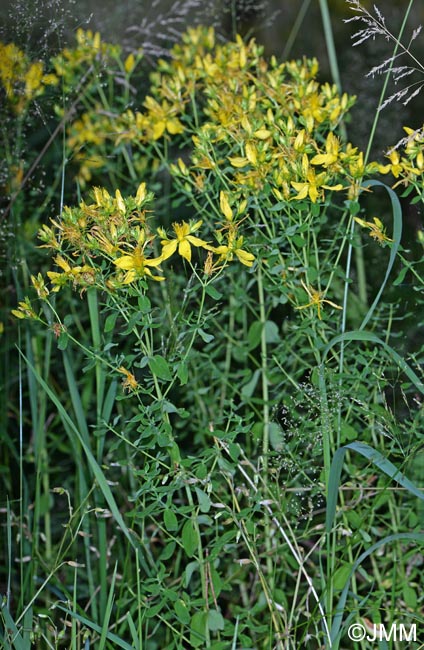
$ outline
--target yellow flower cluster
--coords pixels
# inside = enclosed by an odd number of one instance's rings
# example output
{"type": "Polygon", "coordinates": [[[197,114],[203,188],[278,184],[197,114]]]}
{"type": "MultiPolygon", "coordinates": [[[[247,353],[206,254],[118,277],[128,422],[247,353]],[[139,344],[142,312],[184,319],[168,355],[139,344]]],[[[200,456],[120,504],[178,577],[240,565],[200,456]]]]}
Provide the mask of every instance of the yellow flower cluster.
{"type": "MultiPolygon", "coordinates": [[[[263,56],[263,50],[253,39],[246,44],[239,35],[235,41],[217,45],[213,28],[198,27],[187,31],[180,44],[174,46],[169,60],[160,60],[151,78],[151,86],[140,110],[128,109],[119,114],[107,113],[98,105],[76,120],[69,130],[68,145],[80,167],[79,179],[83,184],[91,179],[93,171],[106,164],[106,158],[99,148],[109,146],[121,151],[123,143],[141,154],[155,155],[152,145],[162,146],[163,141],[174,141],[191,149],[190,181],[196,190],[209,189],[208,179],[221,177],[224,169],[232,191],[239,199],[260,194],[267,188],[278,202],[301,201],[324,202],[328,193],[346,190],[349,199],[357,199],[363,178],[378,171],[378,164],[372,162],[365,165],[363,153],[349,143],[341,143],[335,133],[356,99],[338,92],[335,85],[319,83],[316,78],[319,70],[317,59],[307,59],[278,63],[274,56],[269,62],[263,56]],[[80,154],[83,144],[85,148],[85,160],[80,154]]],[[[69,62],[92,59],[101,51],[105,56],[108,49],[96,34],[78,32],[79,46],[60,55],[69,62]]],[[[65,73],[57,64],[57,72],[65,73]]]]}
{"type": "MultiPolygon", "coordinates": [[[[221,244],[221,233],[216,233],[219,244],[216,248],[196,235],[203,224],[201,220],[173,224],[171,236],[162,227],[152,230],[149,206],[154,195],[146,190],[146,183],[140,183],[135,197],[124,198],[118,188],[113,196],[104,188],[93,187],[91,203],[81,202],[77,208],[65,207],[60,220],[51,220],[51,226],[44,225],[39,232],[42,246],[54,250],[54,261],[59,270],[46,272],[51,285],[50,290],[41,275],[32,278],[32,283],[40,299],[45,299],[51,291],[57,292],[66,285],[83,291],[92,286],[111,291],[116,291],[138,280],[148,278],[158,281],[164,280],[165,276],[155,273],[160,265],[177,253],[188,262],[192,262],[192,247],[208,250],[208,257],[205,263],[204,271],[208,276],[236,258],[247,267],[253,266],[254,256],[242,249],[243,237],[235,238],[237,223],[232,229],[228,245],[221,244]],[[216,255],[216,262],[211,261],[210,255],[216,255]]],[[[35,317],[35,312],[28,310],[30,306],[22,304],[16,315],[21,318],[35,317]]]]}
{"type": "Polygon", "coordinates": [[[385,156],[389,159],[389,163],[385,165],[379,165],[379,172],[383,174],[387,174],[391,173],[396,180],[393,187],[397,187],[399,185],[420,187],[422,191],[424,176],[424,124],[422,128],[415,130],[408,127],[403,127],[407,135],[403,142],[403,146],[399,149],[393,149],[385,156]]]}
{"type": "Polygon", "coordinates": [[[46,86],[57,84],[58,80],[56,76],[52,74],[44,74],[44,64],[40,61],[31,62],[22,50],[12,43],[6,44],[0,42],[0,81],[5,91],[6,97],[9,104],[17,114],[22,113],[29,104],[35,98],[44,93],[46,86]]]}
{"type": "Polygon", "coordinates": [[[91,67],[93,72],[111,60],[115,60],[121,55],[121,47],[103,42],[98,32],[94,33],[90,30],[84,30],[79,28],[76,33],[77,46],[73,48],[64,48],[57,56],[52,58],[52,62],[56,72],[63,82],[65,88],[73,88],[77,87],[81,81],[81,74],[87,74],[91,67]]]}

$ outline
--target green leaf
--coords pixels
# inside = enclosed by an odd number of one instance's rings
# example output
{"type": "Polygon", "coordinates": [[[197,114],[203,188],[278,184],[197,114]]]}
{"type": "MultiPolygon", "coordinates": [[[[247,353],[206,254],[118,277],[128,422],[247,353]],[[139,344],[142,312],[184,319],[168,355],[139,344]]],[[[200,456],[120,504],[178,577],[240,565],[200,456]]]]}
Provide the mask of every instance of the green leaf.
{"type": "Polygon", "coordinates": [[[160,612],[163,608],[165,604],[164,601],[161,602],[155,605],[148,605],[144,611],[144,615],[148,618],[155,618],[160,612]]]}
{"type": "Polygon", "coordinates": [[[194,572],[199,570],[199,564],[197,561],[193,561],[189,563],[188,563],[185,569],[185,572],[184,585],[186,589],[189,585],[194,572]]]}
{"type": "MultiPolygon", "coordinates": [[[[84,626],[95,631],[95,632],[100,633],[102,628],[97,624],[93,622],[89,619],[65,607],[59,603],[56,607],[78,621],[84,626]]],[[[115,634],[111,632],[107,632],[106,637],[110,642],[114,644],[114,647],[119,648],[123,650],[134,650],[134,647],[127,642],[123,640],[115,634]]]]}
{"type": "Polygon", "coordinates": [[[211,342],[214,338],[215,337],[211,334],[209,334],[202,329],[203,328],[198,328],[198,330],[197,330],[200,336],[205,343],[207,343],[211,342]]]}
{"type": "Polygon", "coordinates": [[[284,439],[283,432],[279,424],[275,422],[271,422],[269,425],[269,439],[271,447],[276,451],[281,451],[283,447],[284,439]]]}
{"type": "MultiPolygon", "coordinates": [[[[419,391],[424,395],[424,385],[422,381],[401,356],[391,347],[372,333],[359,330],[355,330],[334,337],[323,349],[323,363],[329,351],[333,346],[340,342],[351,341],[367,341],[375,343],[381,346],[393,359],[412,382],[419,391]]],[[[321,385],[322,374],[325,366],[322,364],[320,368],[320,383],[321,385]]]]}
{"type": "Polygon", "coordinates": [[[104,326],[104,332],[107,333],[113,330],[114,329],[118,314],[118,312],[113,312],[107,316],[104,326]]]}
{"type": "Polygon", "coordinates": [[[417,594],[413,587],[408,585],[404,585],[402,592],[403,598],[407,606],[414,611],[418,610],[417,609],[417,603],[418,601],[417,594]]]}
{"type": "Polygon", "coordinates": [[[203,513],[208,513],[211,507],[211,502],[209,496],[202,490],[196,487],[195,490],[199,504],[200,510],[203,513]]]}
{"type": "Polygon", "coordinates": [[[249,329],[247,337],[248,345],[249,350],[252,350],[258,346],[260,342],[263,324],[259,321],[254,321],[251,325],[249,329]]]}
{"type": "Polygon", "coordinates": [[[164,562],[174,555],[174,552],[177,545],[176,542],[168,542],[168,543],[165,547],[160,555],[160,558],[161,562],[164,562]]]}
{"type": "Polygon", "coordinates": [[[197,612],[191,617],[190,630],[190,643],[192,647],[197,647],[201,646],[205,647],[205,638],[207,619],[208,614],[205,612],[197,612]]]}
{"type": "Polygon", "coordinates": [[[141,312],[143,313],[147,313],[152,310],[151,309],[151,304],[150,299],[146,296],[142,295],[138,297],[138,306],[141,312]]]}
{"type": "Polygon", "coordinates": [[[424,544],[424,535],[419,533],[397,533],[388,536],[380,540],[369,548],[357,558],[351,567],[338,603],[336,607],[331,629],[331,642],[333,647],[339,647],[337,643],[343,631],[341,628],[347,598],[349,591],[350,581],[353,575],[364,560],[385,545],[400,540],[408,540],[424,544]]]}
{"type": "Polygon", "coordinates": [[[177,531],[178,529],[178,521],[176,516],[173,510],[167,508],[164,512],[164,521],[165,527],[168,532],[177,531]]]}
{"type": "Polygon", "coordinates": [[[147,575],[152,574],[143,556],[143,553],[134,537],[126,525],[120,510],[116,502],[108,482],[100,466],[97,462],[88,444],[73,421],[70,417],[56,394],[40,375],[24,354],[20,351],[21,355],[37,381],[51,400],[57,409],[66,429],[74,435],[81,445],[85,453],[92,472],[96,480],[108,506],[117,524],[124,534],[133,548],[140,551],[140,560],[147,575]]]}
{"type": "Polygon", "coordinates": [[[284,201],[280,201],[268,209],[269,212],[274,212],[284,210],[288,209],[287,208],[288,202],[284,201]]]}
{"type": "Polygon", "coordinates": [[[188,380],[188,368],[187,364],[183,361],[178,365],[177,374],[179,381],[180,379],[180,384],[181,386],[186,384],[188,380]]]}
{"type": "Polygon", "coordinates": [[[65,351],[68,345],[69,339],[68,335],[66,331],[62,331],[58,339],[58,347],[59,349],[65,351]]]}
{"type": "Polygon", "coordinates": [[[198,532],[194,525],[192,520],[188,519],[184,525],[182,531],[182,541],[184,549],[188,557],[193,557],[194,554],[198,546],[199,542],[198,532]]]}
{"type": "Polygon", "coordinates": [[[402,284],[408,270],[408,268],[407,267],[403,267],[397,277],[393,282],[393,286],[397,286],[401,284],[402,284]]]}
{"type": "Polygon", "coordinates": [[[209,285],[206,286],[205,290],[206,294],[210,296],[213,300],[218,300],[222,298],[222,293],[221,293],[215,288],[209,284],[209,285]]]}
{"type": "Polygon", "coordinates": [[[177,616],[178,620],[181,624],[186,625],[190,622],[190,614],[186,604],[181,598],[174,603],[174,609],[177,616]]]}
{"type": "Polygon", "coordinates": [[[217,609],[209,610],[208,615],[207,622],[209,630],[213,632],[225,629],[224,628],[224,619],[221,613],[217,609]]]}
{"type": "Polygon", "coordinates": [[[270,320],[265,322],[265,336],[267,344],[280,342],[279,329],[275,322],[270,320]]]}
{"type": "Polygon", "coordinates": [[[3,619],[13,639],[13,646],[14,650],[30,650],[30,645],[25,642],[18,629],[6,605],[1,605],[0,602],[1,614],[3,619]]]}
{"type": "Polygon", "coordinates": [[[151,371],[154,376],[158,378],[167,381],[172,381],[172,375],[168,363],[165,358],[160,355],[155,355],[149,359],[149,366],[151,371]]]}
{"type": "Polygon", "coordinates": [[[261,374],[261,369],[257,369],[253,374],[249,382],[241,387],[241,393],[242,397],[246,399],[250,398],[253,394],[256,388],[259,379],[261,374]]]}
{"type": "Polygon", "coordinates": [[[338,591],[342,590],[350,574],[351,568],[350,564],[345,564],[338,568],[334,573],[332,580],[332,585],[334,589],[338,591]]]}
{"type": "Polygon", "coordinates": [[[160,561],[165,561],[167,560],[174,554],[176,546],[176,542],[172,541],[165,546],[165,547],[160,555],[160,561]]]}

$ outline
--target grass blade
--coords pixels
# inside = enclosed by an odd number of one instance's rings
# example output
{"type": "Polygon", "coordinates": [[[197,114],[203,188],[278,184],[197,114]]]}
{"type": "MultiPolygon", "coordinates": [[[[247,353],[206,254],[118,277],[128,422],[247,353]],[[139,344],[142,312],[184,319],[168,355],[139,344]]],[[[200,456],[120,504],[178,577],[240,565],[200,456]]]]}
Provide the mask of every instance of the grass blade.
{"type": "Polygon", "coordinates": [[[341,634],[341,627],[343,616],[351,579],[353,575],[362,562],[373,553],[384,545],[397,540],[410,540],[416,542],[424,543],[424,534],[420,533],[396,533],[378,541],[359,556],[352,566],[351,570],[347,578],[338,603],[336,607],[335,614],[331,630],[332,650],[338,650],[341,634]]]}
{"type": "Polygon", "coordinates": [[[368,180],[363,183],[363,188],[368,188],[378,186],[385,188],[389,195],[391,201],[393,214],[393,243],[391,247],[389,261],[384,279],[372,304],[362,322],[359,329],[363,330],[369,321],[375,310],[379,302],[386,285],[397,255],[400,244],[402,233],[402,211],[399,199],[393,190],[388,186],[380,181],[372,180],[368,180]]]}
{"type": "MultiPolygon", "coordinates": [[[[101,490],[111,512],[116,522],[133,548],[138,550],[139,546],[135,539],[131,534],[123,519],[111,490],[105,477],[91,450],[78,429],[68,414],[55,393],[39,374],[22,352],[20,352],[31,371],[43,389],[56,407],[60,416],[63,421],[76,436],[85,452],[88,462],[101,490]]],[[[144,569],[149,576],[150,571],[142,556],[140,560],[144,569]]]]}
{"type": "Polygon", "coordinates": [[[348,449],[355,451],[369,460],[391,479],[396,481],[403,487],[419,499],[424,500],[424,493],[417,488],[411,481],[402,474],[399,469],[379,452],[366,444],[359,442],[352,442],[338,449],[334,455],[330,470],[326,516],[326,532],[330,533],[333,525],[336,509],[338,490],[340,482],[340,478],[345,454],[348,449]]]}

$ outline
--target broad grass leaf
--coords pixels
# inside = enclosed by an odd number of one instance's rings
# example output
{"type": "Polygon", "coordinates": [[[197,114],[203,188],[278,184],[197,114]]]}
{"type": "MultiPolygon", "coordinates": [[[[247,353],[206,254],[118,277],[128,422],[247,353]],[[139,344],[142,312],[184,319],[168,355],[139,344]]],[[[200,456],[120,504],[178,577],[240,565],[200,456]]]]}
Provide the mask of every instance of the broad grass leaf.
{"type": "Polygon", "coordinates": [[[378,451],[364,443],[357,442],[353,442],[338,449],[334,455],[330,470],[328,489],[326,520],[326,529],[328,534],[331,530],[333,525],[336,509],[337,499],[341,473],[345,454],[347,450],[355,451],[366,458],[375,465],[391,479],[394,480],[419,499],[424,500],[424,493],[419,490],[413,483],[402,474],[399,469],[378,451]]]}
{"type": "MultiPolygon", "coordinates": [[[[13,639],[13,646],[14,650],[30,650],[31,646],[31,643],[26,643],[20,633],[16,625],[14,620],[9,611],[6,605],[1,606],[1,614],[5,624],[7,628],[10,632],[10,634],[13,639]]],[[[4,647],[7,648],[7,646],[4,647]]]]}
{"type": "MultiPolygon", "coordinates": [[[[20,351],[21,355],[37,381],[56,407],[66,429],[70,434],[74,435],[81,445],[87,458],[88,463],[109,508],[117,524],[131,545],[135,550],[139,550],[140,548],[137,542],[131,534],[127,526],[119,509],[107,480],[100,466],[97,462],[88,444],[71,418],[55,393],[45,381],[30,362],[26,356],[20,351]]],[[[148,576],[152,573],[145,561],[141,550],[140,557],[140,561],[148,576]]]]}
{"type": "Polygon", "coordinates": [[[338,603],[335,609],[335,614],[332,622],[331,631],[331,641],[333,650],[338,650],[340,641],[344,631],[341,627],[342,625],[346,602],[349,591],[351,578],[363,561],[383,546],[401,540],[410,540],[416,543],[424,544],[424,534],[418,533],[397,533],[388,536],[380,540],[369,548],[357,558],[351,567],[344,586],[338,603]]]}
{"type": "MultiPolygon", "coordinates": [[[[383,348],[392,358],[411,381],[420,393],[424,395],[424,383],[401,356],[391,347],[373,333],[359,330],[355,330],[350,332],[346,332],[335,337],[323,348],[323,364],[328,353],[337,343],[343,343],[349,341],[366,341],[375,343],[383,348]]],[[[320,385],[322,384],[323,378],[322,374],[324,369],[324,365],[322,365],[320,369],[320,385]]]]}
{"type": "Polygon", "coordinates": [[[379,302],[396,259],[402,235],[402,211],[399,199],[395,192],[388,186],[380,181],[374,180],[368,180],[363,183],[363,188],[376,187],[383,187],[388,193],[392,204],[393,224],[393,242],[390,248],[390,254],[385,276],[377,294],[372,304],[362,322],[359,329],[363,330],[374,312],[379,302]]]}
{"type": "MultiPolygon", "coordinates": [[[[55,605],[59,609],[63,611],[71,618],[73,618],[81,623],[85,627],[94,631],[97,633],[101,633],[101,626],[74,611],[72,611],[59,603],[55,605]]],[[[134,650],[134,647],[127,642],[120,638],[118,635],[108,631],[106,635],[106,639],[112,643],[113,643],[113,647],[122,649],[123,650],[134,650]]]]}

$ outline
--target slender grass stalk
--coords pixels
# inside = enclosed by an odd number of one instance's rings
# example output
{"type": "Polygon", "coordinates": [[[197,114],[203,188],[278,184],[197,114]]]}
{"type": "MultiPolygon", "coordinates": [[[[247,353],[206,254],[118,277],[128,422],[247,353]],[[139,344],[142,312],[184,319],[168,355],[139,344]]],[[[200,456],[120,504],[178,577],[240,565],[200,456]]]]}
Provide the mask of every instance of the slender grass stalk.
{"type": "Polygon", "coordinates": [[[293,46],[295,42],[303,23],[305,17],[311,3],[311,0],[303,0],[302,4],[296,16],[295,22],[294,22],[286,42],[281,56],[282,60],[286,60],[290,55],[293,46]]]}
{"type": "Polygon", "coordinates": [[[388,85],[396,56],[398,52],[405,28],[415,0],[409,0],[408,6],[406,9],[397,39],[396,39],[390,63],[386,73],[377,108],[375,114],[364,158],[364,164],[366,164],[369,158],[380,116],[381,108],[386,97],[388,85]]]}
{"type": "Polygon", "coordinates": [[[319,0],[319,2],[323,24],[325,38],[331,73],[335,83],[340,93],[342,89],[337,55],[334,40],[333,30],[332,30],[330,14],[327,0],[319,0]]]}

